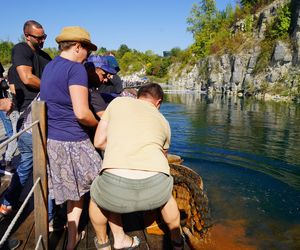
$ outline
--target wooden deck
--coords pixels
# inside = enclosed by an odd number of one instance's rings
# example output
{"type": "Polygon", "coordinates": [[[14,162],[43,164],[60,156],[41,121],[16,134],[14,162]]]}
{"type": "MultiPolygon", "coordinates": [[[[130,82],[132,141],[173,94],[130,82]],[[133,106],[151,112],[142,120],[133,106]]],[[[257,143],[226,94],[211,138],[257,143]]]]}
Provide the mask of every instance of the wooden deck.
{"type": "MultiPolygon", "coordinates": [[[[141,212],[137,213],[127,214],[123,216],[124,229],[130,236],[138,236],[141,241],[140,247],[136,249],[146,250],[151,249],[157,250],[161,249],[166,250],[172,249],[167,235],[155,235],[146,233],[144,219],[147,214],[141,212]]],[[[35,248],[35,243],[33,203],[33,199],[26,208],[12,232],[10,238],[14,239],[18,239],[22,241],[22,243],[18,249],[30,250],[35,248]]],[[[81,219],[80,226],[81,229],[85,230],[86,234],[84,239],[80,241],[76,249],[81,250],[95,249],[94,242],[95,233],[87,214],[83,214],[81,219]]],[[[67,229],[58,231],[49,234],[49,249],[55,249],[60,250],[65,249],[67,238],[67,229]]],[[[4,234],[6,229],[13,218],[11,215],[0,223],[0,239],[4,234]]],[[[2,196],[3,192],[9,184],[10,178],[6,176],[1,176],[0,198],[2,196]]],[[[114,241],[110,232],[109,236],[112,243],[114,241]]],[[[150,223],[153,216],[149,214],[150,218],[150,223]]],[[[185,249],[190,249],[186,244],[185,249]]],[[[30,182],[27,186],[31,186],[30,182]]],[[[148,216],[147,220],[149,220],[148,216]]]]}
{"type": "MultiPolygon", "coordinates": [[[[144,250],[153,249],[157,250],[161,249],[166,250],[172,249],[170,242],[167,235],[159,235],[147,234],[144,223],[144,213],[134,213],[132,214],[128,214],[123,216],[124,229],[129,235],[134,236],[138,236],[141,241],[140,247],[136,249],[144,250]]],[[[18,249],[35,249],[35,245],[34,220],[34,213],[32,212],[28,213],[28,209],[24,211],[27,215],[21,217],[19,222],[14,229],[10,237],[14,239],[18,239],[22,241],[22,243],[18,249]]],[[[81,224],[81,228],[86,231],[85,238],[81,240],[76,249],[81,250],[96,249],[93,240],[95,236],[94,230],[90,222],[84,215],[81,224]]],[[[53,232],[49,234],[49,249],[56,249],[60,250],[65,248],[67,240],[67,231],[65,228],[64,230],[53,232]]],[[[1,222],[0,231],[0,238],[3,234],[6,229],[12,218],[10,217],[1,222]]],[[[111,233],[109,235],[111,243],[113,240],[111,233]]],[[[184,249],[190,249],[187,245],[184,249]]]]}

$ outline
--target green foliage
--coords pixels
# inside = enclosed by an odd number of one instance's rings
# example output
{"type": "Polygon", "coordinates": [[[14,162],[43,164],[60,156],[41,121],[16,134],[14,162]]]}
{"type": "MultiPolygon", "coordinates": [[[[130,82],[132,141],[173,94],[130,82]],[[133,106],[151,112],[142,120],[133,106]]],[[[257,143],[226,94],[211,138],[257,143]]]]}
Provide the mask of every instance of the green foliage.
{"type": "Polygon", "coordinates": [[[53,60],[54,57],[59,55],[60,53],[58,49],[54,48],[45,48],[44,51],[49,54],[49,55],[53,60]]]}
{"type": "Polygon", "coordinates": [[[288,35],[290,27],[291,27],[291,19],[292,13],[291,8],[291,4],[288,4],[277,10],[277,15],[273,23],[269,32],[269,34],[270,38],[275,39],[285,37],[288,35]]]}
{"type": "Polygon", "coordinates": [[[189,26],[187,29],[189,31],[195,36],[198,33],[202,31],[205,26],[209,26],[211,21],[213,20],[217,12],[215,0],[203,0],[198,4],[193,4],[190,14],[190,17],[187,18],[187,22],[189,26]]]}
{"type": "Polygon", "coordinates": [[[121,69],[121,73],[123,73],[132,74],[132,73],[140,71],[143,67],[144,66],[142,61],[140,60],[140,56],[136,53],[131,51],[127,51],[122,57],[120,61],[119,59],[119,64],[121,69]]]}
{"type": "Polygon", "coordinates": [[[14,45],[12,42],[8,41],[0,41],[0,62],[4,65],[11,63],[11,51],[14,45]]]}
{"type": "MultiPolygon", "coordinates": [[[[227,7],[225,11],[217,11],[215,7],[215,0],[201,0],[198,4],[194,4],[191,10],[190,17],[188,17],[187,22],[189,26],[187,30],[193,33],[194,41],[190,48],[195,58],[200,59],[213,54],[230,53],[234,53],[248,45],[246,41],[252,35],[253,29],[256,25],[253,15],[257,10],[274,1],[275,0],[244,0],[240,1],[240,5],[237,3],[235,10],[229,5],[227,7]],[[233,32],[233,25],[239,21],[243,22],[245,24],[244,29],[233,32]]],[[[273,26],[272,25],[269,37],[273,39],[285,36],[288,32],[291,20],[290,4],[279,10],[273,26]]],[[[265,44],[267,51],[262,52],[260,59],[260,64],[257,69],[259,71],[267,62],[267,58],[270,58],[270,52],[269,47],[265,44]]]]}
{"type": "Polygon", "coordinates": [[[128,47],[127,45],[123,44],[122,44],[117,51],[116,57],[120,59],[126,54],[126,53],[131,51],[128,47]]]}
{"type": "Polygon", "coordinates": [[[254,69],[253,73],[256,74],[262,72],[268,65],[271,59],[272,54],[275,42],[274,40],[265,39],[265,40],[261,42],[261,52],[259,56],[258,57],[257,62],[254,69]]]}
{"type": "Polygon", "coordinates": [[[96,52],[97,55],[105,55],[108,51],[105,47],[102,47],[98,48],[98,50],[96,52]]]}
{"type": "Polygon", "coordinates": [[[192,52],[198,57],[196,58],[202,58],[208,55],[209,54],[209,50],[212,43],[212,39],[213,33],[210,32],[210,29],[206,28],[204,28],[203,27],[202,32],[196,33],[194,37],[195,41],[192,45],[191,48],[192,52]]]}
{"type": "Polygon", "coordinates": [[[147,77],[158,82],[159,78],[162,82],[163,80],[167,81],[169,68],[172,63],[180,62],[182,66],[191,63],[196,63],[196,61],[192,54],[192,52],[190,49],[182,50],[178,47],[172,48],[169,52],[167,57],[163,57],[156,55],[152,50],[148,50],[144,53],[138,51],[130,48],[123,44],[115,53],[120,66],[122,75],[130,74],[145,69],[147,77]]]}
{"type": "MultiPolygon", "coordinates": [[[[192,44],[190,49],[197,59],[203,58],[211,54],[216,54],[221,53],[225,51],[228,52],[232,47],[236,48],[235,38],[231,35],[231,27],[235,19],[235,13],[231,5],[228,5],[224,11],[217,11],[215,7],[215,1],[207,1],[203,0],[198,6],[194,5],[191,12],[191,17],[188,18],[187,21],[190,26],[187,30],[192,32],[194,37],[194,43],[192,44]],[[208,2],[210,7],[211,8],[204,8],[208,2]]],[[[253,21],[249,18],[247,25],[248,25],[247,29],[252,29],[253,21]]],[[[241,37],[239,36],[236,42],[241,42],[241,37]]]]}
{"type": "Polygon", "coordinates": [[[261,84],[259,90],[262,95],[266,95],[265,94],[270,91],[270,87],[268,82],[264,82],[262,83],[261,84]]]}
{"type": "Polygon", "coordinates": [[[240,2],[244,9],[247,9],[247,11],[251,11],[253,13],[264,6],[269,4],[273,2],[274,1],[276,0],[241,0],[240,2]]]}
{"type": "Polygon", "coordinates": [[[168,69],[171,64],[171,62],[170,58],[159,58],[157,57],[152,63],[148,63],[147,66],[146,71],[147,75],[154,76],[161,78],[166,76],[168,72],[168,69]]]}
{"type": "Polygon", "coordinates": [[[253,5],[257,3],[258,0],[242,0],[240,1],[243,6],[249,5],[253,5]]]}
{"type": "Polygon", "coordinates": [[[253,15],[247,15],[245,18],[245,31],[248,32],[252,32],[254,24],[253,15]]]}
{"type": "Polygon", "coordinates": [[[288,90],[287,87],[284,83],[276,83],[275,85],[274,83],[274,87],[273,85],[271,89],[270,87],[269,93],[272,95],[288,96],[289,92],[289,88],[288,90]]]}
{"type": "Polygon", "coordinates": [[[170,57],[179,57],[182,52],[180,48],[178,47],[174,47],[176,48],[172,48],[170,51],[170,57]]]}

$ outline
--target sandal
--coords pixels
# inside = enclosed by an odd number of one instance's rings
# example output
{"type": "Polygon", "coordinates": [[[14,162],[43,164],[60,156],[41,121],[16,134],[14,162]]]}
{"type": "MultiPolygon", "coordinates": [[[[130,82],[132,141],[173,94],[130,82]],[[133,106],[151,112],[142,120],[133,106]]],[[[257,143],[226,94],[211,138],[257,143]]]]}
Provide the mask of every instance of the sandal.
{"type": "Polygon", "coordinates": [[[140,244],[140,239],[136,236],[132,237],[131,236],[132,241],[130,246],[129,247],[119,248],[113,248],[116,250],[132,250],[138,248],[140,244]],[[134,247],[134,243],[136,244],[134,247]]]}
{"type": "Polygon", "coordinates": [[[97,237],[94,237],[94,243],[96,247],[97,250],[102,249],[106,247],[109,247],[110,246],[110,242],[109,238],[108,241],[106,243],[100,244],[98,241],[97,237]]]}

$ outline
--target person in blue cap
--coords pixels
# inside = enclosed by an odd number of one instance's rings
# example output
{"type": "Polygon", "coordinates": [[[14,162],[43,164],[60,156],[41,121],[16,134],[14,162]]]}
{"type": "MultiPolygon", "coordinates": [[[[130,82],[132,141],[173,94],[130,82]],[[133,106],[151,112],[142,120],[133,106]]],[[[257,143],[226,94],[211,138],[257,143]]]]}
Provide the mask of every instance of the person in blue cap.
{"type": "MultiPolygon", "coordinates": [[[[115,68],[110,65],[107,59],[107,57],[103,56],[96,55],[92,55],[87,58],[85,65],[88,75],[89,87],[91,95],[91,103],[93,107],[94,97],[98,98],[99,95],[101,95],[105,102],[108,103],[113,99],[119,95],[123,91],[122,81],[118,81],[117,83],[110,81],[115,76],[117,72],[115,68]]],[[[98,114],[96,110],[97,116],[98,114]]]]}

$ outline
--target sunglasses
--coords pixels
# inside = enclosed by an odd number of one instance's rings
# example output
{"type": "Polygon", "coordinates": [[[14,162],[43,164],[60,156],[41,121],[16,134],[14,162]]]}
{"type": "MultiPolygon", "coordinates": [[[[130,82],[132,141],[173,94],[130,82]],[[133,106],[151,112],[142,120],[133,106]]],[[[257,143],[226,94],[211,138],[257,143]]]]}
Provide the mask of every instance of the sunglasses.
{"type": "Polygon", "coordinates": [[[47,37],[47,35],[45,34],[41,36],[37,36],[30,34],[26,34],[26,36],[30,36],[38,40],[45,40],[47,37]]]}

